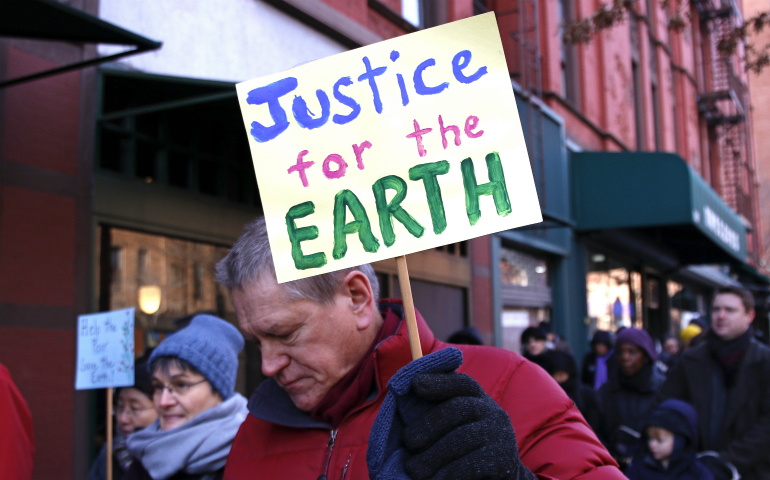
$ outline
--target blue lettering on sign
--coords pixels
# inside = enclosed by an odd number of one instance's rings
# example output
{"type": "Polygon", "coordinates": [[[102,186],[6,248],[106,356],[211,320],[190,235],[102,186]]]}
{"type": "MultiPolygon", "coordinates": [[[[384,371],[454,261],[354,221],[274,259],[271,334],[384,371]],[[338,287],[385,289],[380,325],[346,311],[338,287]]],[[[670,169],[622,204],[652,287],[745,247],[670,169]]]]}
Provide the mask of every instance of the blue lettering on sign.
{"type": "MultiPolygon", "coordinates": [[[[294,77],[286,77],[271,84],[251,90],[247,96],[246,102],[251,105],[260,105],[267,104],[274,125],[265,126],[256,121],[251,122],[251,134],[257,142],[262,143],[273,139],[288,129],[290,124],[285,111],[280,103],[280,99],[298,87],[298,80],[294,77]]],[[[300,95],[295,95],[292,104],[292,113],[300,127],[308,129],[318,128],[326,124],[331,114],[331,107],[328,95],[323,90],[317,89],[316,94],[321,110],[320,114],[317,118],[307,106],[307,102],[300,95]]],[[[343,125],[351,122],[359,116],[362,109],[360,104],[352,97],[341,92],[341,88],[353,85],[350,75],[337,79],[332,89],[333,95],[337,102],[349,108],[350,112],[346,114],[333,114],[332,119],[333,123],[343,125]]],[[[462,50],[455,55],[451,61],[454,78],[463,85],[475,82],[488,73],[487,66],[481,66],[473,74],[467,75],[463,71],[470,66],[472,55],[470,50],[462,50]]],[[[370,59],[364,55],[362,59],[366,71],[357,78],[358,82],[367,82],[371,90],[374,108],[378,114],[383,112],[383,103],[377,83],[377,77],[384,75],[387,70],[386,66],[372,68],[370,59]]],[[[414,91],[420,95],[433,95],[441,93],[449,87],[449,82],[443,82],[433,86],[426,85],[423,75],[428,68],[436,65],[435,58],[428,58],[417,66],[413,74],[414,91]]],[[[395,73],[403,106],[407,106],[410,101],[404,78],[400,73],[395,73]]],[[[390,52],[389,58],[393,63],[400,58],[400,53],[394,50],[390,52]]],[[[86,330],[87,326],[81,326],[81,330],[86,330]]]]}
{"type": "Polygon", "coordinates": [[[449,86],[448,82],[444,82],[434,87],[430,87],[426,86],[422,77],[424,69],[435,65],[435,59],[430,58],[426,60],[420,64],[419,64],[414,73],[413,82],[414,80],[415,91],[420,95],[432,95],[440,93],[449,86]]]}
{"type": "Polygon", "coordinates": [[[385,74],[387,67],[379,67],[372,69],[370,61],[367,56],[362,58],[365,66],[366,72],[358,77],[359,82],[367,80],[372,91],[375,109],[378,114],[382,112],[383,109],[378,88],[375,79],[375,77],[385,74]]]}
{"type": "Polygon", "coordinates": [[[356,118],[360,114],[361,108],[359,104],[352,98],[343,94],[339,90],[341,86],[351,86],[353,83],[350,77],[341,77],[335,84],[333,90],[333,94],[336,100],[347,107],[351,108],[351,112],[346,115],[335,114],[333,117],[333,122],[342,125],[348,123],[356,118]]]}
{"type": "Polygon", "coordinates": [[[480,67],[476,72],[469,76],[465,76],[462,72],[469,64],[471,59],[471,52],[467,49],[456,54],[453,59],[452,62],[453,73],[456,79],[462,83],[469,84],[477,80],[487,73],[487,66],[480,67]]]}
{"type": "Polygon", "coordinates": [[[328,97],[324,91],[320,89],[315,92],[321,107],[321,117],[314,118],[305,101],[301,96],[295,96],[292,107],[292,111],[295,118],[301,127],[309,129],[314,129],[323,126],[328,120],[330,113],[330,102],[328,97]]]}
{"type": "Polygon", "coordinates": [[[274,125],[266,127],[256,121],[252,122],[252,126],[251,133],[257,142],[261,143],[274,139],[288,128],[289,124],[286,113],[280,105],[279,98],[287,94],[297,88],[298,82],[296,78],[292,77],[288,77],[265,86],[257,88],[249,92],[247,99],[248,104],[260,105],[266,103],[268,104],[269,112],[274,122],[274,125]]]}

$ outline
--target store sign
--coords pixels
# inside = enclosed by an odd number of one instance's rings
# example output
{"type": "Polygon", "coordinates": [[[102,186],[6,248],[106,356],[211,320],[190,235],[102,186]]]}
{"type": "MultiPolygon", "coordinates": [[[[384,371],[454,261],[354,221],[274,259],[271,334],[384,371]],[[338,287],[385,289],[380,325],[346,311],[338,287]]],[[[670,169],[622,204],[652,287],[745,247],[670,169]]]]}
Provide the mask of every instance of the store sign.
{"type": "Polygon", "coordinates": [[[741,252],[740,235],[735,230],[708,206],[704,206],[703,213],[705,227],[720,239],[721,242],[737,253],[741,252]]]}
{"type": "Polygon", "coordinates": [[[77,322],[77,340],[76,389],[88,389],[127,386],[134,385],[134,308],[79,316],[77,322]]]}
{"type": "Polygon", "coordinates": [[[279,283],[402,255],[542,221],[536,191],[494,13],[489,13],[349,51],[277,74],[237,84],[237,92],[249,140],[279,283]]]}

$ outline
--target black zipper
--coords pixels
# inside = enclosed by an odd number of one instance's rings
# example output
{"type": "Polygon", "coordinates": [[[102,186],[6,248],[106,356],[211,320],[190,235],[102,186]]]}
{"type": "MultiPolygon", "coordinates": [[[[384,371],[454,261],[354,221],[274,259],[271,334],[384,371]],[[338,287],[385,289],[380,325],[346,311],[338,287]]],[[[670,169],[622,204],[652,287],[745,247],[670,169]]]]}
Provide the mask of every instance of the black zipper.
{"type": "Polygon", "coordinates": [[[323,465],[322,466],[322,472],[317,480],[328,480],[328,476],[330,463],[337,434],[337,429],[330,430],[331,431],[329,440],[326,447],[323,465]]]}

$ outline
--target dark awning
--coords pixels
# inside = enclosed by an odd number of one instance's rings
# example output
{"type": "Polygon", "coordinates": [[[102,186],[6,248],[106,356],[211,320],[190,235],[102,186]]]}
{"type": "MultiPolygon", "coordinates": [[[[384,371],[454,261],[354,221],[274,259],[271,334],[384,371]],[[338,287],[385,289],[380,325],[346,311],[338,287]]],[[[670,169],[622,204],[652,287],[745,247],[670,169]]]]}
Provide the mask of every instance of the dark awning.
{"type": "Polygon", "coordinates": [[[681,264],[719,263],[734,260],[745,263],[747,259],[746,227],[738,216],[713,190],[710,186],[677,155],[664,153],[620,152],[581,152],[572,155],[573,212],[578,231],[622,230],[645,239],[652,239],[676,254],[681,264]]]}
{"type": "Polygon", "coordinates": [[[132,46],[136,48],[105,57],[100,57],[19,78],[4,81],[0,84],[0,88],[76,69],[159,48],[162,44],[107,22],[87,13],[55,0],[1,0],[0,5],[0,36],[26,38],[41,40],[73,42],[78,43],[99,43],[132,46]]]}

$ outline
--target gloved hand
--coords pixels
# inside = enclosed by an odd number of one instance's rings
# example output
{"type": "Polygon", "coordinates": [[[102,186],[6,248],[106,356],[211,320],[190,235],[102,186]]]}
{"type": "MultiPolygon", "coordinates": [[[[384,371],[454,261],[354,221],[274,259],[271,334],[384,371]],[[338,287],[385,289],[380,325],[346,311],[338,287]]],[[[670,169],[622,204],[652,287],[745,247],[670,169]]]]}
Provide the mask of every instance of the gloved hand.
{"type": "Polygon", "coordinates": [[[507,413],[468,375],[453,372],[449,373],[428,373],[416,375],[412,382],[412,392],[431,406],[418,417],[409,420],[403,432],[402,441],[410,455],[404,464],[406,473],[414,480],[477,479],[534,480],[534,475],[520,462],[514,431],[507,413]]]}

